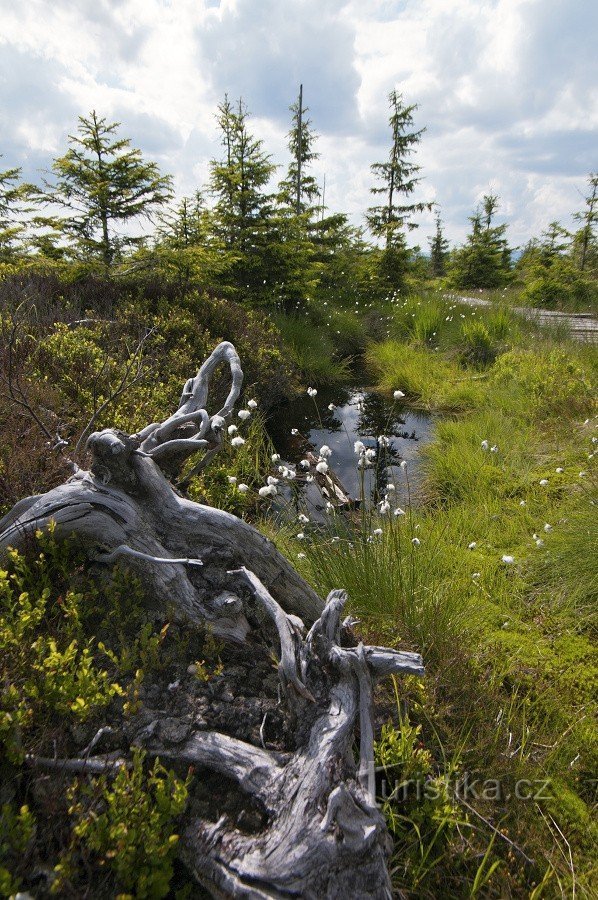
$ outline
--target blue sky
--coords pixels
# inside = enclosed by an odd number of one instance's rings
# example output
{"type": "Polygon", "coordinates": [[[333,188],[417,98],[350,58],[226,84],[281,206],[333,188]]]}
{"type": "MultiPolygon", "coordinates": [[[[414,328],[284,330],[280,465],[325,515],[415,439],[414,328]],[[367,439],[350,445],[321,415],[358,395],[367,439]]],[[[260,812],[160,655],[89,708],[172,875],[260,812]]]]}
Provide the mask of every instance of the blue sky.
{"type": "MultiPolygon", "coordinates": [[[[320,155],[311,172],[321,181],[326,175],[326,200],[331,211],[346,211],[355,224],[363,224],[363,213],[371,201],[371,163],[385,159],[389,148],[387,95],[395,87],[409,103],[419,103],[415,125],[427,128],[416,154],[423,178],[416,198],[439,203],[449,239],[459,243],[467,233],[467,217],[483,194],[491,190],[499,194],[512,245],[520,244],[555,219],[570,227],[572,212],[581,207],[588,172],[598,170],[598,0],[231,0],[0,0],[0,168],[22,165],[25,178],[35,181],[67,147],[67,135],[76,129],[77,116],[93,110],[122,124],[122,133],[174,178],[178,194],[190,193],[206,181],[209,161],[221,152],[213,113],[226,91],[232,99],[243,97],[251,114],[251,128],[277,163],[286,168],[289,108],[302,81],[320,155]]],[[[433,218],[423,214],[413,238],[425,246],[433,218]]]]}

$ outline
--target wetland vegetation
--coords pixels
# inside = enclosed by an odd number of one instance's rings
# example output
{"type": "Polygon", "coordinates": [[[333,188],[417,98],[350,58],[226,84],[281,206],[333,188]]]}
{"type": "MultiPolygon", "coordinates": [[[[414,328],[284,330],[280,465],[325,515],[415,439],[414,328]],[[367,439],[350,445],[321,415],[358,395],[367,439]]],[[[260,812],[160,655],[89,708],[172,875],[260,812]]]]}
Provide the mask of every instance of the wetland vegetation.
{"type": "MultiPolygon", "coordinates": [[[[116,210],[108,196],[71,230],[55,218],[23,225],[17,211],[34,200],[31,186],[18,188],[18,171],[4,172],[1,276],[0,513],[65,479],[65,460],[85,464],[84,434],[110,425],[131,432],[175,409],[182,382],[221,338],[235,343],[246,373],[243,407],[213,464],[187,484],[188,497],[244,517],[266,533],[320,595],[343,586],[359,631],[369,643],[422,652],[427,674],[379,691],[376,743],[377,787],[394,841],[392,876],[398,897],[591,897],[596,877],[596,731],[598,547],[596,473],[598,359],[595,346],[520,316],[512,307],[528,302],[563,309],[595,309],[598,258],[594,201],[589,202],[578,233],[565,239],[555,227],[529,245],[513,266],[491,194],[474,215],[467,245],[449,253],[438,234],[429,258],[405,243],[405,207],[387,218],[371,209],[372,245],[339,214],[326,215],[314,183],[302,182],[296,209],[297,170],[292,165],[275,198],[264,193],[271,169],[259,141],[248,144],[247,110],[224,101],[218,113],[223,135],[249,156],[248,183],[238,187],[239,159],[212,163],[210,208],[199,195],[170,211],[152,240],[106,240],[101,213],[116,210]],[[349,510],[306,483],[300,460],[309,449],[360,504],[349,510]],[[484,289],[491,306],[477,309],[459,302],[461,290],[484,289]]],[[[208,632],[192,648],[176,626],[148,627],[141,613],[143,588],[123,567],[111,592],[99,595],[83,560],[42,534],[30,559],[9,554],[0,571],[2,698],[0,710],[0,893],[75,896],[197,896],[175,853],[180,817],[192,791],[189,778],[147,762],[139,752],[118,777],[72,777],[67,793],[27,769],[27,755],[67,755],[76,734],[92,737],[107,712],[140,710],[158,675],[166,685],[190,677],[218,685],[228,672],[221,648],[208,632]]],[[[112,131],[97,116],[82,123],[77,145],[88,151],[89,128],[110,144],[112,131]]],[[[154,169],[139,170],[163,205],[168,184],[154,169]]],[[[72,176],[76,158],[66,154],[54,169],[59,182],[72,176]]],[[[395,95],[390,106],[409,136],[409,111],[395,95]]],[[[303,162],[308,166],[313,137],[305,132],[303,162]]]]}

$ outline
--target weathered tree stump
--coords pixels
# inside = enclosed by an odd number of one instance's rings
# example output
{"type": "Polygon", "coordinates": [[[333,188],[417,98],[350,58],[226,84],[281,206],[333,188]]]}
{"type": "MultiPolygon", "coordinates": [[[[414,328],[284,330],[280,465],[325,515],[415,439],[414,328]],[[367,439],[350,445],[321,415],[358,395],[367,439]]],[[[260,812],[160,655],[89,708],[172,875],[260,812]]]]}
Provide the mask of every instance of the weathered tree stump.
{"type": "MultiPolygon", "coordinates": [[[[34,533],[53,522],[56,539],[76,537],[99,573],[121,556],[141,575],[154,613],[173,616],[181,623],[206,623],[214,634],[242,649],[269,632],[280,648],[278,669],[284,706],[294,735],[292,752],[274,752],[220,732],[197,730],[175,745],[156,736],[159,729],[144,726],[134,737],[148,752],[175,763],[190,763],[227,777],[262,812],[261,827],[247,834],[225,816],[215,823],[188,814],[181,844],[181,856],[196,879],[216,897],[390,897],[387,863],[391,844],[382,815],[376,807],[373,785],[373,681],[391,673],[423,674],[421,656],[376,647],[342,646],[349,622],[341,622],[345,594],[334,590],[325,604],[267,538],[234,515],[189,501],[172,486],[190,454],[204,453],[194,472],[202,469],[220,448],[225,424],[240,393],[243,375],[235,347],[226,342],[219,345],[193,378],[186,383],[177,412],[161,423],[153,423],[134,436],[110,429],[92,434],[86,442],[93,458],[89,471],[76,470],[66,483],[42,495],[21,500],[0,523],[0,554],[10,547],[26,551],[34,533]],[[231,387],[223,408],[210,417],[206,411],[209,383],[215,368],[224,361],[231,370],[231,387]],[[356,731],[359,735],[358,761],[353,752],[356,731]],[[251,634],[250,619],[260,634],[251,634]]],[[[101,769],[110,763],[99,757],[68,761],[72,771],[101,769]]]]}

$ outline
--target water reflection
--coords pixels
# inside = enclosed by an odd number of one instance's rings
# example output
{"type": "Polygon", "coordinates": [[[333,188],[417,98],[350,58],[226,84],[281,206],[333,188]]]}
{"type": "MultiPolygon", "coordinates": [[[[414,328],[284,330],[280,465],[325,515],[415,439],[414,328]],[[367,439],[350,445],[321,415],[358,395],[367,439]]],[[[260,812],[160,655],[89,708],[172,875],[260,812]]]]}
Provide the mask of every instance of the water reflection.
{"type": "MultiPolygon", "coordinates": [[[[350,496],[359,500],[362,489],[354,443],[359,440],[367,447],[377,449],[376,464],[365,471],[364,492],[366,500],[377,503],[390,480],[397,488],[396,502],[401,506],[407,503],[407,488],[405,474],[398,466],[403,459],[407,461],[411,493],[415,493],[420,480],[418,451],[420,446],[431,439],[433,423],[430,415],[407,407],[374,392],[356,388],[339,387],[320,390],[315,398],[303,397],[279,408],[267,426],[276,450],[285,462],[297,464],[311,448],[315,454],[325,443],[333,451],[329,463],[350,496]],[[381,436],[388,439],[388,445],[379,440],[381,436]]],[[[312,513],[321,513],[325,504],[316,485],[299,480],[292,485],[298,505],[310,507],[312,513]]]]}

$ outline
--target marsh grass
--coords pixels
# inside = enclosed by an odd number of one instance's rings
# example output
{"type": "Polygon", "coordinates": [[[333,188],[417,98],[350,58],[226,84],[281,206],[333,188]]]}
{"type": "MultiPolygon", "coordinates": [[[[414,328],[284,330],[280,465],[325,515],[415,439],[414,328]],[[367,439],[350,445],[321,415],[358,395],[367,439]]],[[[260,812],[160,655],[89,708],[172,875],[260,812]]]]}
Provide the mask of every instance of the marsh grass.
{"type": "Polygon", "coordinates": [[[292,358],[307,383],[316,385],[340,383],[350,378],[350,370],[348,360],[340,358],[328,328],[321,323],[314,323],[307,315],[276,313],[273,319],[282,336],[283,341],[288,348],[292,358]]]}
{"type": "Polygon", "coordinates": [[[322,595],[340,585],[348,590],[351,610],[368,640],[422,651],[428,672],[422,683],[399,682],[398,702],[385,738],[403,778],[420,765],[424,779],[458,782],[468,770],[501,783],[501,797],[493,802],[477,797],[464,804],[456,790],[441,795],[441,801],[393,801],[384,808],[396,841],[394,879],[397,890],[416,897],[591,897],[597,830],[592,823],[598,744],[593,722],[598,661],[595,646],[597,576],[595,448],[597,351],[544,331],[503,307],[469,311],[436,296],[410,299],[395,305],[389,338],[369,345],[366,352],[367,371],[388,398],[399,388],[413,404],[441,413],[435,424],[435,440],[422,449],[424,482],[417,505],[398,518],[368,510],[349,527],[337,513],[324,528],[307,529],[308,540],[299,541],[291,528],[275,537],[295,564],[322,595]],[[521,780],[547,785],[547,796],[522,802],[514,794],[521,780]],[[468,345],[482,350],[482,358],[464,354],[468,345]]]}
{"type": "Polygon", "coordinates": [[[560,614],[570,616],[572,628],[588,630],[596,637],[598,629],[598,534],[596,499],[598,495],[594,479],[577,495],[575,503],[566,503],[562,509],[558,527],[550,534],[549,553],[542,555],[534,569],[534,577],[538,590],[550,595],[552,608],[560,614]]]}

